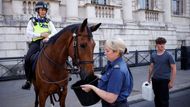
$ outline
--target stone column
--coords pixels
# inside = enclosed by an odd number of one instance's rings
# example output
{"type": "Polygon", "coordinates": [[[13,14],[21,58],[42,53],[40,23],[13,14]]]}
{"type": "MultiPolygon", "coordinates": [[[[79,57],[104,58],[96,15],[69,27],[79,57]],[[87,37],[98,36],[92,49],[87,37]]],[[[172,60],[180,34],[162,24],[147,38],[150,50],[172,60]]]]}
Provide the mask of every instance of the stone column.
{"type": "Polygon", "coordinates": [[[0,0],[0,15],[2,15],[2,8],[3,10],[2,5],[2,0],[0,0]]]}
{"type": "Polygon", "coordinates": [[[67,19],[70,19],[68,20],[73,19],[77,19],[78,17],[78,0],[66,0],[66,15],[67,19]]]}
{"type": "Polygon", "coordinates": [[[187,6],[186,7],[186,12],[187,10],[186,16],[190,16],[190,0],[188,1],[186,1],[187,6]]]}
{"type": "Polygon", "coordinates": [[[133,20],[132,13],[132,0],[122,0],[122,5],[123,13],[123,17],[124,23],[128,22],[133,20]]]}
{"type": "Polygon", "coordinates": [[[169,0],[163,0],[163,6],[164,10],[163,8],[164,12],[164,21],[167,22],[171,22],[171,1],[169,0]]]}

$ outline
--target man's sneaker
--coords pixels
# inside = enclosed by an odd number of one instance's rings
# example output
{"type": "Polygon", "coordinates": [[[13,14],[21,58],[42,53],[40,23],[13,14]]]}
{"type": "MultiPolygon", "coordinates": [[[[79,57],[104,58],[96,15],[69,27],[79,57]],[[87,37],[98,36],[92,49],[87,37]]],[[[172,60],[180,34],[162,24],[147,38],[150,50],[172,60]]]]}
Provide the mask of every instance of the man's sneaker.
{"type": "Polygon", "coordinates": [[[31,83],[29,81],[25,81],[27,82],[22,86],[22,89],[29,90],[30,90],[31,86],[31,83]]]}

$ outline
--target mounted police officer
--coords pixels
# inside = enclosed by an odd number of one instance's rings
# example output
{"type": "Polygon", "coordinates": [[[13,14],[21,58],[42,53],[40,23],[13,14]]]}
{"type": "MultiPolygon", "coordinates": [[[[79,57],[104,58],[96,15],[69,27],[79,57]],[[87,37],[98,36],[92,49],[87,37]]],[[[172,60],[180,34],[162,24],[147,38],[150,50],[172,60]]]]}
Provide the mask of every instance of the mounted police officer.
{"type": "Polygon", "coordinates": [[[37,52],[40,51],[40,45],[41,41],[45,42],[49,41],[47,40],[56,33],[57,33],[57,31],[54,26],[54,25],[51,20],[46,17],[47,11],[48,11],[48,7],[47,3],[43,2],[44,1],[40,1],[36,4],[35,8],[35,12],[37,12],[37,16],[35,17],[31,17],[28,23],[26,31],[28,37],[32,39],[31,43],[30,44],[29,49],[25,57],[25,62],[24,66],[26,78],[27,79],[26,83],[22,86],[22,89],[30,89],[31,85],[32,77],[32,69],[31,64],[32,66],[31,60],[31,56],[37,52]]]}

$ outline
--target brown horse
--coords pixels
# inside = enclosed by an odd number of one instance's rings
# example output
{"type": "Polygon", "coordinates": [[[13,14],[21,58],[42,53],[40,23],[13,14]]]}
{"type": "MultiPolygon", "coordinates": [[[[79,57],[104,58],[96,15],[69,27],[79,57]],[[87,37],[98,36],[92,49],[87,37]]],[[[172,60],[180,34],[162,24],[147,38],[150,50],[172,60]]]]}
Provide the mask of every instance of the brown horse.
{"type": "Polygon", "coordinates": [[[87,77],[91,75],[94,75],[93,64],[93,51],[95,46],[95,42],[93,38],[92,32],[97,30],[101,24],[101,23],[98,24],[94,26],[88,27],[87,24],[87,19],[85,19],[82,24],[74,24],[66,27],[50,39],[41,51],[38,58],[35,70],[35,80],[33,80],[34,87],[36,96],[35,105],[35,107],[38,107],[38,102],[40,107],[45,107],[45,104],[47,97],[53,95],[51,94],[56,94],[60,97],[59,98],[60,107],[65,107],[65,101],[67,92],[67,88],[69,75],[68,71],[66,67],[67,66],[66,62],[69,55],[72,59],[73,65],[75,65],[79,70],[81,79],[85,79],[87,77]]]}

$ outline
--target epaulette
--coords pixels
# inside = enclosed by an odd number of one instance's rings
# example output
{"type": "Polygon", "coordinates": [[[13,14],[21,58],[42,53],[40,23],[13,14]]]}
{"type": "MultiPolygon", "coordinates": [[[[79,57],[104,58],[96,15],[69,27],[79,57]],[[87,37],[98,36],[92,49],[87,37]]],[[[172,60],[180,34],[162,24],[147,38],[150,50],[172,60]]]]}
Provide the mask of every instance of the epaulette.
{"type": "Polygon", "coordinates": [[[30,19],[33,23],[35,27],[37,24],[36,17],[31,17],[30,19]]]}
{"type": "Polygon", "coordinates": [[[49,21],[52,21],[48,18],[46,18],[46,22],[49,23],[49,21]]]}
{"type": "Polygon", "coordinates": [[[120,67],[117,63],[116,66],[115,64],[113,68],[119,69],[120,67]]]}

